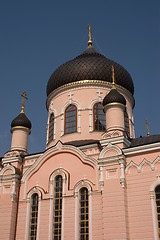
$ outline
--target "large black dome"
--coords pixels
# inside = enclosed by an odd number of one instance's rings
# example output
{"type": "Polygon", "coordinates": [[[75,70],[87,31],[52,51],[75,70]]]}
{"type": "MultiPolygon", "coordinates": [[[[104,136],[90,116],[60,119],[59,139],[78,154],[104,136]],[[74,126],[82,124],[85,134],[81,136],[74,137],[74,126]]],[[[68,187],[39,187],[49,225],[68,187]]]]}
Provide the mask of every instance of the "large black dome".
{"type": "Polygon", "coordinates": [[[94,48],[90,46],[83,53],[77,57],[70,61],[65,63],[55,70],[51,76],[48,82],[47,87],[47,96],[54,90],[61,86],[65,85],[66,84],[76,82],[82,80],[99,80],[107,82],[112,82],[112,65],[114,66],[116,83],[117,84],[123,87],[128,90],[132,95],[134,92],[134,87],[132,79],[129,73],[122,66],[115,62],[98,53],[94,48]]]}

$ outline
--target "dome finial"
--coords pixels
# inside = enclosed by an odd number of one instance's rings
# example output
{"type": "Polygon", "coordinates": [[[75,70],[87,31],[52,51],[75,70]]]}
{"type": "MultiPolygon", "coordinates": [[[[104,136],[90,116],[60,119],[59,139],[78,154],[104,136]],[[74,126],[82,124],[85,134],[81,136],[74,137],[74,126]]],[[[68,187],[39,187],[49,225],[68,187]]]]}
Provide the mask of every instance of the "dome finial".
{"type": "Polygon", "coordinates": [[[115,88],[115,77],[114,70],[114,66],[112,64],[112,88],[115,88]]]}
{"type": "Polygon", "coordinates": [[[148,119],[147,121],[146,119],[147,131],[147,136],[150,136],[149,129],[148,119]]]}
{"type": "Polygon", "coordinates": [[[92,36],[91,27],[89,24],[87,28],[89,31],[89,36],[88,34],[89,38],[88,45],[90,48],[92,45],[91,34],[92,36]]]}
{"type": "Polygon", "coordinates": [[[22,102],[21,113],[24,113],[25,100],[29,99],[26,97],[27,95],[25,91],[24,90],[23,94],[20,95],[23,97],[22,102]]]}

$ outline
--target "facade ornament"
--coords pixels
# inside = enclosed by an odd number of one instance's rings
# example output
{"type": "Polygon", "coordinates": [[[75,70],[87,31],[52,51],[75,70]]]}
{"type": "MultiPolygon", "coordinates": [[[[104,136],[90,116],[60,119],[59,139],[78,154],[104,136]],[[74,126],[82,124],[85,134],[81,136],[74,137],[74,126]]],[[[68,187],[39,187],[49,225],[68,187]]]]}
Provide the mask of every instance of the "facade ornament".
{"type": "Polygon", "coordinates": [[[72,101],[72,96],[75,95],[71,92],[68,94],[69,98],[69,102],[71,105],[72,101]]]}

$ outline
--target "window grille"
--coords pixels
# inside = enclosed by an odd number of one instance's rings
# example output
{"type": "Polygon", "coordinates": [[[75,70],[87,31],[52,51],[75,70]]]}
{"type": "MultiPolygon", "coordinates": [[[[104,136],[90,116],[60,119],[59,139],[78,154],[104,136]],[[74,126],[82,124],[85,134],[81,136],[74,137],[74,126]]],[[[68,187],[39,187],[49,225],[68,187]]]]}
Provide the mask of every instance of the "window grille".
{"type": "Polygon", "coordinates": [[[80,191],[80,240],[88,240],[89,238],[89,209],[88,204],[89,206],[88,201],[88,192],[87,188],[82,188],[80,191]]]}
{"type": "Polygon", "coordinates": [[[52,114],[50,115],[49,128],[49,135],[48,142],[51,142],[53,140],[54,134],[54,114],[52,114]]]}
{"type": "Polygon", "coordinates": [[[65,115],[65,134],[72,133],[77,131],[77,110],[76,106],[72,105],[70,105],[70,106],[66,108],[65,115]]]}
{"type": "Polygon", "coordinates": [[[36,240],[37,231],[37,227],[38,213],[38,194],[36,193],[32,195],[31,200],[31,211],[30,215],[31,213],[30,218],[30,238],[28,239],[32,240],[36,240]]]}
{"type": "Polygon", "coordinates": [[[94,130],[97,131],[104,131],[106,128],[106,122],[105,113],[103,111],[103,107],[102,103],[96,103],[94,106],[93,110],[94,112],[94,130]]]}
{"type": "Polygon", "coordinates": [[[160,185],[158,185],[155,190],[156,200],[157,213],[158,227],[158,232],[159,238],[160,240],[160,185]]]}
{"type": "Polygon", "coordinates": [[[53,239],[56,240],[61,240],[61,233],[62,217],[62,176],[57,176],[55,179],[54,196],[54,221],[53,232],[54,230],[53,235],[54,236],[53,239]]]}

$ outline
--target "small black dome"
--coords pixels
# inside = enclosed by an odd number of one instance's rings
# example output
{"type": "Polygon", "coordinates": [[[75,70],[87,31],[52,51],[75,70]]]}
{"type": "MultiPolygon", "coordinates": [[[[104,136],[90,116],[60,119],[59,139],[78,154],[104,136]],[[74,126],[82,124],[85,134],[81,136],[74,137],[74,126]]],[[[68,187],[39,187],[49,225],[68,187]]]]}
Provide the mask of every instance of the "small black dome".
{"type": "Polygon", "coordinates": [[[115,74],[116,84],[122,86],[133,94],[134,92],[134,87],[132,79],[129,73],[122,66],[115,62],[98,53],[93,47],[88,47],[82,54],[70,61],[65,63],[55,70],[51,76],[48,82],[47,87],[47,96],[53,91],[59,87],[64,85],[70,83],[82,80],[99,80],[107,82],[112,82],[112,66],[114,66],[115,72],[115,74]]]}
{"type": "Polygon", "coordinates": [[[18,126],[21,126],[31,129],[31,123],[29,119],[28,119],[24,113],[20,113],[12,122],[11,124],[11,128],[18,126]]]}
{"type": "Polygon", "coordinates": [[[126,101],[123,95],[122,95],[114,88],[112,89],[111,90],[108,94],[107,94],[103,100],[103,106],[108,105],[106,104],[117,102],[115,103],[120,103],[124,105],[126,105],[126,101]]]}

